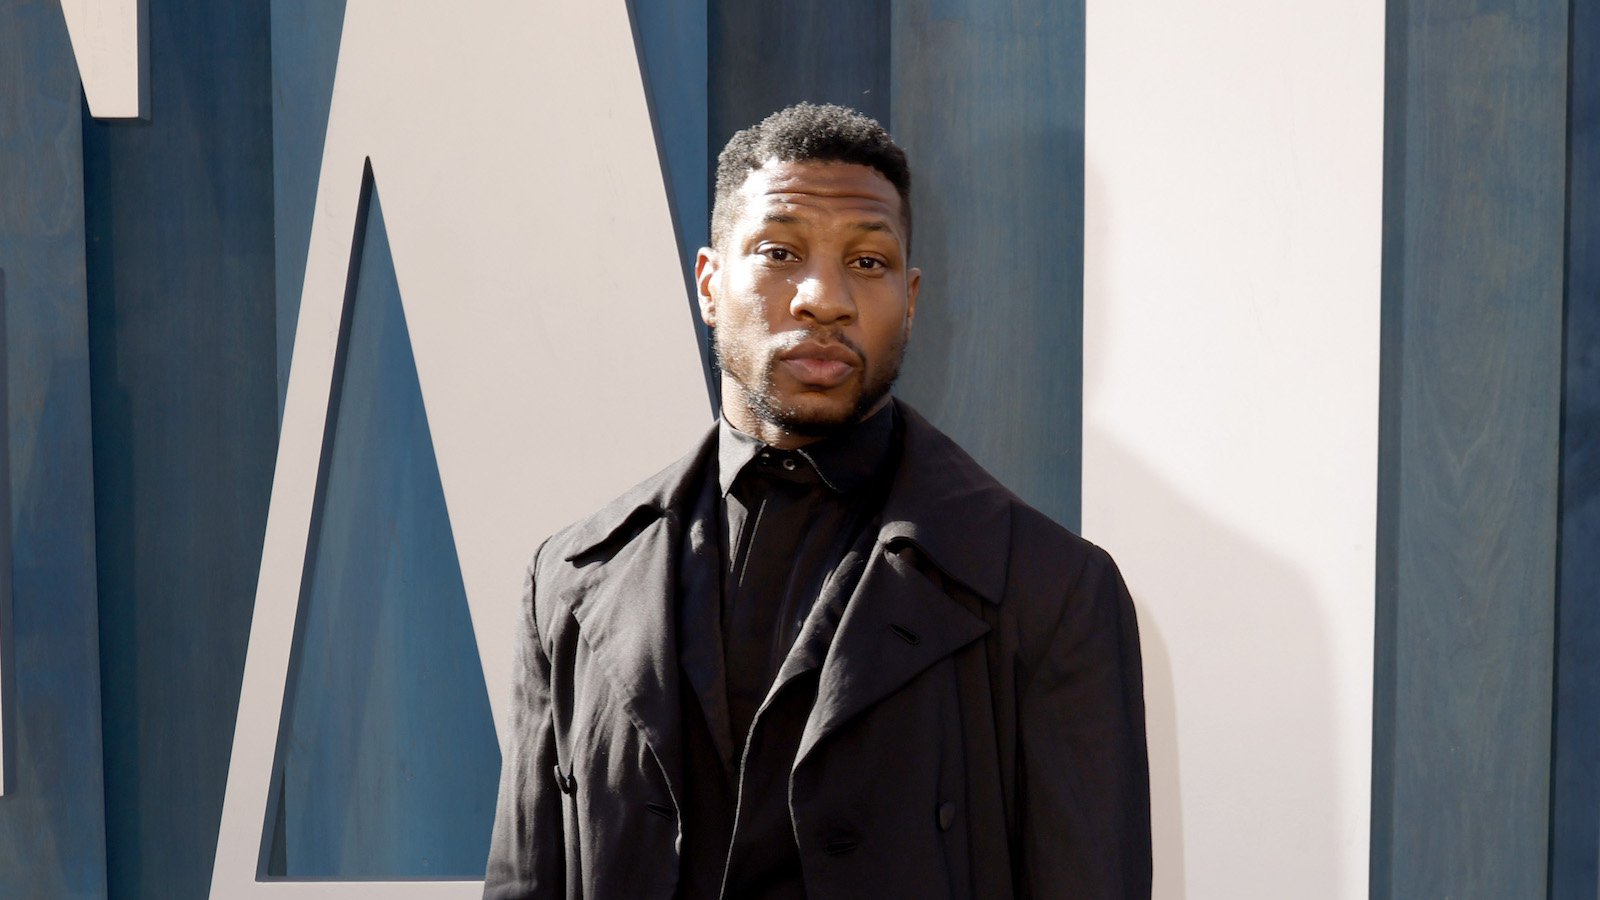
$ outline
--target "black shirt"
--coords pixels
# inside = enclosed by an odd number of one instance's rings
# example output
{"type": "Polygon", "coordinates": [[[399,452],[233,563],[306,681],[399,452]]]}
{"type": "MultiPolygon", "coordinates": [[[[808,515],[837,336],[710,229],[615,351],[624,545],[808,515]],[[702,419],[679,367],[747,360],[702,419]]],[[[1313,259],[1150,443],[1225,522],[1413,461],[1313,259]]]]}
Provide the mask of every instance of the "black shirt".
{"type": "Polygon", "coordinates": [[[892,403],[848,431],[794,450],[780,450],[721,422],[714,471],[703,474],[698,500],[687,525],[680,562],[679,651],[684,673],[685,789],[679,897],[796,898],[805,896],[787,801],[788,777],[814,699],[818,675],[840,617],[872,549],[878,516],[893,468],[896,425],[892,403]]]}

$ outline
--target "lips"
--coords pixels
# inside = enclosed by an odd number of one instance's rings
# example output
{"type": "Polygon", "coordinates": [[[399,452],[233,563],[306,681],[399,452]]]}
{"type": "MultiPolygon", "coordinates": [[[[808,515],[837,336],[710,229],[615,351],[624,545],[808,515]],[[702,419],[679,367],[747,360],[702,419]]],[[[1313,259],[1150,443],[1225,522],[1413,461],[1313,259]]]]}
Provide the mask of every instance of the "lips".
{"type": "Polygon", "coordinates": [[[859,364],[859,355],[843,344],[805,341],[779,355],[778,362],[798,381],[805,386],[826,389],[836,386],[844,381],[859,364]]]}

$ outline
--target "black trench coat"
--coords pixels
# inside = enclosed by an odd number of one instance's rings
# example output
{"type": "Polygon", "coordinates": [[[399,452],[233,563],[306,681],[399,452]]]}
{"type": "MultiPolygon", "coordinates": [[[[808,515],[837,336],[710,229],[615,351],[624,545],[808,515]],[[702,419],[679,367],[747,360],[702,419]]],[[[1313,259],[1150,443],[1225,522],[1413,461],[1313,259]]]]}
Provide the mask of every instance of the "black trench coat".
{"type": "MultiPolygon", "coordinates": [[[[914,898],[1148,898],[1151,874],[1147,763],[1138,636],[1132,603],[1110,556],[1015,498],[949,439],[903,403],[904,451],[885,504],[875,551],[839,624],[790,778],[789,804],[808,894],[815,900],[914,898]]],[[[485,898],[671,899],[676,889],[679,792],[683,783],[674,580],[678,541],[695,473],[716,447],[714,428],[690,454],[596,513],[547,539],[531,563],[518,624],[509,738],[486,877],[485,898]]]]}

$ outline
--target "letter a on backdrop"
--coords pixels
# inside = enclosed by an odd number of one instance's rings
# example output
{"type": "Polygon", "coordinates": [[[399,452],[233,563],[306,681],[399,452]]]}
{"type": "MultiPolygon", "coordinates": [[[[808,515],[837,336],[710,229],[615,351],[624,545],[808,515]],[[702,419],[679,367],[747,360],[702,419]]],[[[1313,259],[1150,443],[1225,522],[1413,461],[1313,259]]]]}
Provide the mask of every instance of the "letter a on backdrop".
{"type": "Polygon", "coordinates": [[[307,881],[267,877],[261,860],[274,762],[314,510],[366,161],[382,193],[388,239],[493,717],[503,742],[511,658],[510,635],[525,565],[541,537],[590,511],[684,452],[708,424],[704,379],[687,310],[671,217],[625,4],[391,4],[350,0],[345,16],[257,592],[211,891],[212,898],[477,897],[477,881],[307,881]]]}

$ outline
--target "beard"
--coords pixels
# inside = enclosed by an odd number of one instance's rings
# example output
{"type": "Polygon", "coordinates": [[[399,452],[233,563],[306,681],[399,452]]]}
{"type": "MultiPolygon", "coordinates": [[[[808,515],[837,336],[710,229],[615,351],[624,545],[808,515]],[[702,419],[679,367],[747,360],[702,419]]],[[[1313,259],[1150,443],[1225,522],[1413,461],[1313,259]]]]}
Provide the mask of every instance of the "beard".
{"type": "Polygon", "coordinates": [[[761,348],[730,346],[718,341],[714,331],[711,336],[711,349],[718,368],[730,376],[750,410],[763,421],[789,434],[815,438],[825,437],[845,431],[861,421],[888,393],[897,377],[909,330],[905,328],[881,360],[869,359],[859,345],[841,333],[819,328],[800,332],[790,332],[780,344],[761,348]],[[854,403],[837,409],[808,409],[785,402],[780,398],[772,377],[779,354],[806,340],[844,345],[860,359],[858,390],[854,403]]]}

